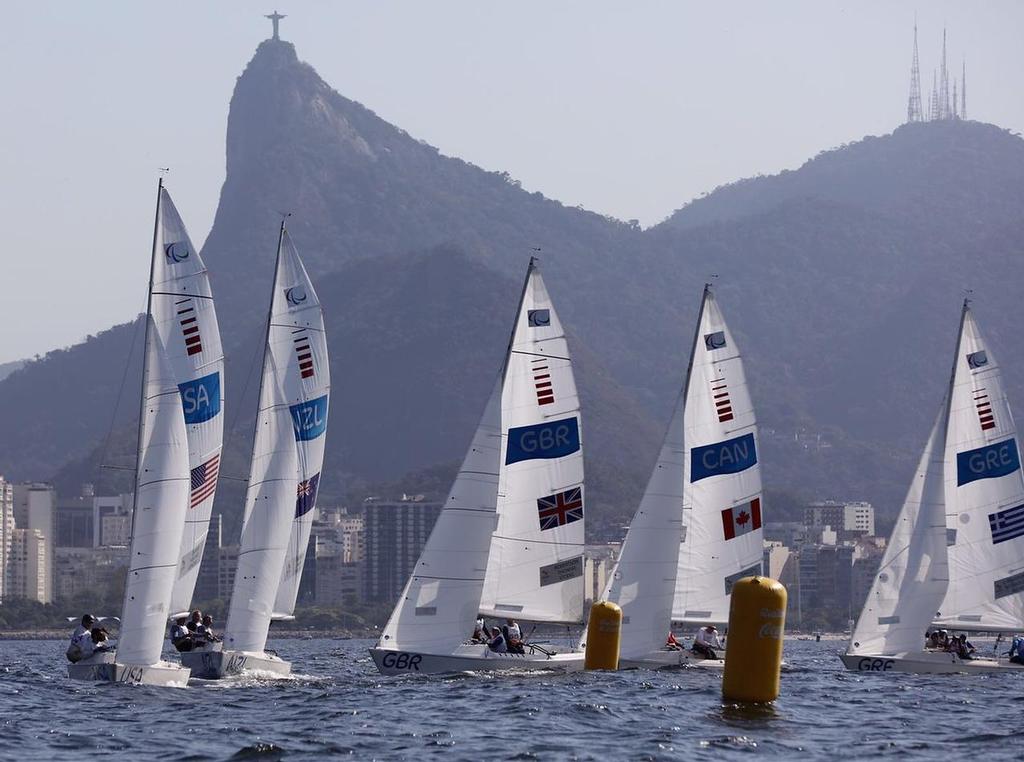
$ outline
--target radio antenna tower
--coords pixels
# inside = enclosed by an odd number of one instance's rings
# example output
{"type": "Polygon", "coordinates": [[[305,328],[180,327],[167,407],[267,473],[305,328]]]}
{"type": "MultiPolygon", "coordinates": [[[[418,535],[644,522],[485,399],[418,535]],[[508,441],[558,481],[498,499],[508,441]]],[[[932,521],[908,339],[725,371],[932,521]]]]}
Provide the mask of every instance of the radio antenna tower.
{"type": "Polygon", "coordinates": [[[909,96],[908,100],[907,117],[907,123],[923,121],[921,98],[917,29],[916,18],[915,16],[913,54],[909,96]]]}
{"type": "Polygon", "coordinates": [[[950,103],[949,78],[947,63],[947,57],[946,30],[944,27],[943,34],[942,59],[940,73],[940,86],[939,99],[940,119],[949,119],[951,110],[950,103]]]}
{"type": "Polygon", "coordinates": [[[960,118],[966,120],[967,116],[966,99],[966,94],[967,90],[966,85],[966,64],[965,58],[962,65],[961,94],[960,118]]]}
{"type": "Polygon", "coordinates": [[[930,100],[930,108],[929,119],[933,121],[940,119],[939,106],[939,102],[938,81],[936,72],[933,69],[933,81],[930,100]]]}

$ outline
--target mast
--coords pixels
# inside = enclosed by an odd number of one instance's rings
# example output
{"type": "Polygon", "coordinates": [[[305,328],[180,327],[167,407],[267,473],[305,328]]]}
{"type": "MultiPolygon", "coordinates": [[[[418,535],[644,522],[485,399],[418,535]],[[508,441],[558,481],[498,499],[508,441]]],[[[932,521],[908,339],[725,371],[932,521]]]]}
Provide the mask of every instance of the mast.
{"type": "Polygon", "coordinates": [[[149,354],[148,349],[150,337],[150,327],[155,269],[156,251],[163,188],[161,176],[158,183],[151,250],[151,256],[147,295],[147,304],[145,322],[140,398],[138,431],[137,432],[137,453],[133,494],[132,529],[130,536],[134,537],[134,533],[139,489],[139,478],[142,459],[143,430],[147,397],[146,393],[149,370],[149,354]]]}

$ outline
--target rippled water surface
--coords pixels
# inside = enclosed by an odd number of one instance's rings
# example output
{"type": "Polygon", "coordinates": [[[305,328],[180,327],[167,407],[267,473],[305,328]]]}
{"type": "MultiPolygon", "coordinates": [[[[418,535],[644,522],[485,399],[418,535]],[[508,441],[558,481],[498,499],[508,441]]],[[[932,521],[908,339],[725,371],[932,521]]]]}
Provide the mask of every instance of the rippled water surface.
{"type": "Polygon", "coordinates": [[[278,680],[194,681],[184,690],[71,682],[66,676],[62,643],[53,641],[0,641],[0,759],[102,758],[231,759],[317,758],[335,755],[363,759],[447,757],[485,762],[497,759],[728,759],[761,755],[817,759],[897,757],[903,759],[1024,758],[1024,736],[1019,735],[1024,683],[1017,673],[989,677],[862,675],[843,672],[837,656],[844,642],[787,641],[786,658],[793,670],[783,675],[782,695],[772,708],[748,709],[722,704],[719,674],[706,670],[565,674],[469,675],[441,678],[383,678],[377,674],[366,650],[370,641],[282,640],[270,644],[294,664],[295,676],[278,680]]]}

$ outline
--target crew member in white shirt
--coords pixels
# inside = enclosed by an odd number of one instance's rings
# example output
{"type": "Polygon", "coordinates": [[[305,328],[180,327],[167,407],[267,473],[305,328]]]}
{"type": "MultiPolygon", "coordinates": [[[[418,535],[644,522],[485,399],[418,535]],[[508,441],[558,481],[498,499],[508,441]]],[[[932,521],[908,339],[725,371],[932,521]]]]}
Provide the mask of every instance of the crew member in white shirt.
{"type": "Polygon", "coordinates": [[[92,653],[91,629],[97,622],[96,618],[91,614],[87,614],[82,617],[80,624],[75,629],[72,635],[68,648],[66,652],[66,656],[70,662],[74,663],[86,657],[92,653]]]}
{"type": "Polygon", "coordinates": [[[693,651],[704,658],[715,659],[721,658],[716,652],[725,648],[721,641],[716,627],[713,625],[707,625],[699,630],[694,640],[693,651]]]}

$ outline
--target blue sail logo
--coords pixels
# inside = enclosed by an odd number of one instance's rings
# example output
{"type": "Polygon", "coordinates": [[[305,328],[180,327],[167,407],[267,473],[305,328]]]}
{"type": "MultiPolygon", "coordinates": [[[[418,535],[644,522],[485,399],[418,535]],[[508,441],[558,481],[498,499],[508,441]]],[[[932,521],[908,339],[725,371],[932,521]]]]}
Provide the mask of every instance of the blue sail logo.
{"type": "Polygon", "coordinates": [[[961,486],[980,479],[996,478],[1013,473],[1020,469],[1019,455],[1015,439],[1011,438],[1003,441],[972,450],[957,453],[957,487],[961,486]]]}
{"type": "Polygon", "coordinates": [[[196,424],[205,422],[217,416],[221,410],[220,372],[213,373],[178,385],[182,403],[184,417],[186,424],[196,424]]]}
{"type": "Polygon", "coordinates": [[[754,466],[757,462],[756,446],[753,434],[749,433],[742,436],[701,447],[694,447],[691,451],[691,483],[713,476],[738,473],[754,466]]]}
{"type": "Polygon", "coordinates": [[[578,421],[575,416],[565,419],[509,429],[505,464],[509,465],[520,461],[536,459],[552,459],[567,456],[580,450],[580,438],[578,421]]]}
{"type": "Polygon", "coordinates": [[[296,441],[307,441],[315,439],[325,432],[327,423],[328,403],[328,394],[322,397],[290,406],[290,410],[293,421],[293,425],[296,441]]]}

